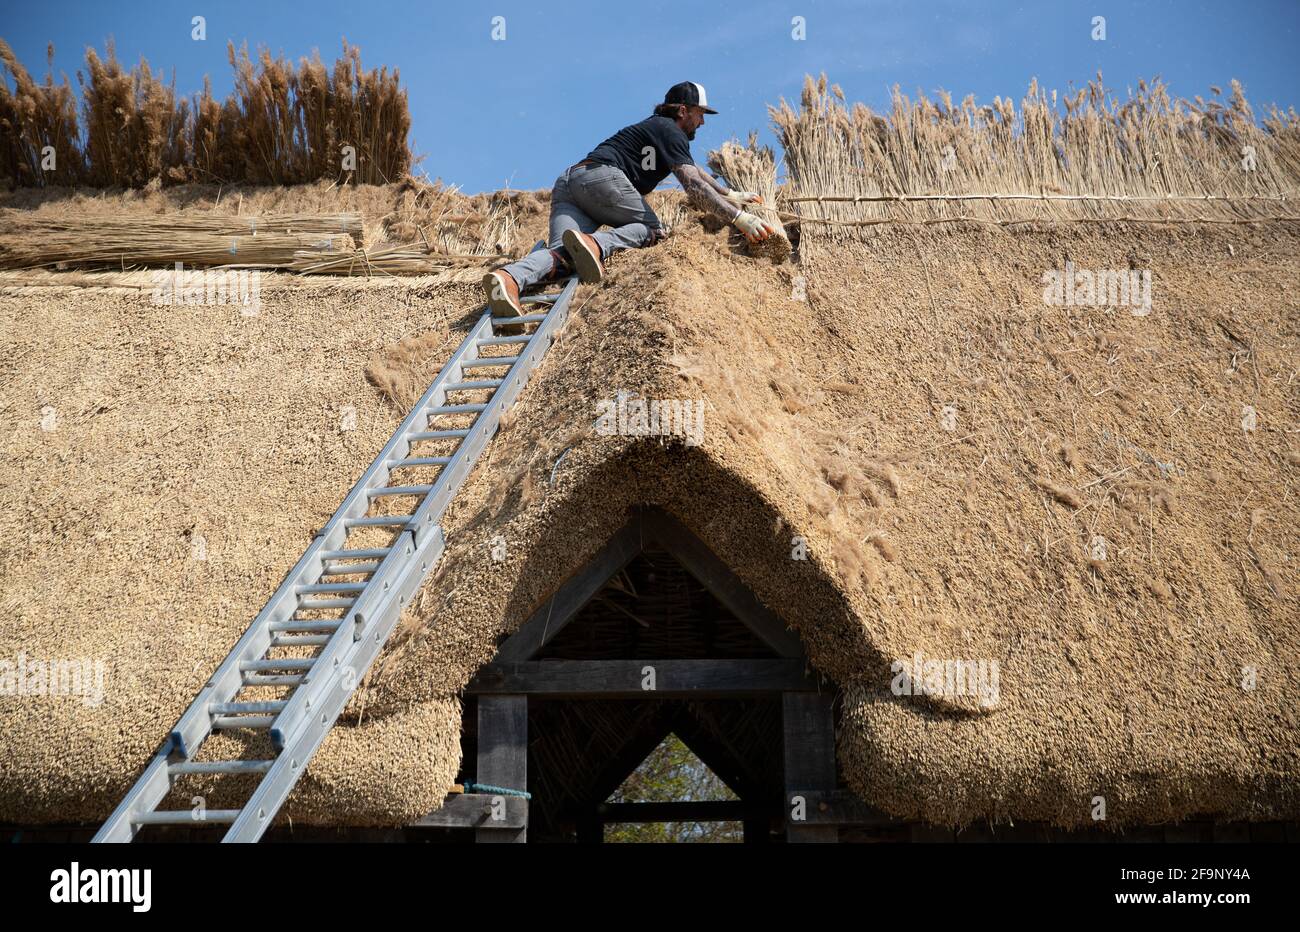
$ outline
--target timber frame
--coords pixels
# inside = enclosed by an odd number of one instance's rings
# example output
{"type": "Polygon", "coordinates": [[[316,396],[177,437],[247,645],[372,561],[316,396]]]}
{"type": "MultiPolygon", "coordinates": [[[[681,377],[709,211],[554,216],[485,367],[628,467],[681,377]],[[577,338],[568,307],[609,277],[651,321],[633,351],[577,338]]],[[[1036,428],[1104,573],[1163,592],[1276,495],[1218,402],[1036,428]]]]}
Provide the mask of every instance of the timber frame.
{"type": "MultiPolygon", "coordinates": [[[[476,704],[477,745],[473,783],[520,792],[528,791],[529,704],[553,700],[759,700],[771,702],[780,716],[785,818],[770,799],[751,799],[734,760],[678,710],[667,708],[647,730],[632,737],[596,778],[598,800],[576,816],[576,841],[599,842],[606,822],[737,821],[744,824],[746,842],[769,841],[774,823],[790,842],[837,842],[840,823],[874,821],[875,815],[837,784],[833,709],[834,687],[811,672],[801,642],[703,542],[672,516],[656,507],[634,509],[628,522],[501,645],[493,661],[481,668],[465,692],[476,704]],[[665,551],[746,628],[767,655],[734,659],[547,659],[540,656],[604,587],[634,559],[649,548],[665,551]],[[742,798],[718,802],[603,803],[669,732],[673,732],[742,798]]],[[[473,828],[476,842],[526,842],[529,816],[528,798],[484,791],[451,794],[444,805],[411,827],[473,828]]]]}

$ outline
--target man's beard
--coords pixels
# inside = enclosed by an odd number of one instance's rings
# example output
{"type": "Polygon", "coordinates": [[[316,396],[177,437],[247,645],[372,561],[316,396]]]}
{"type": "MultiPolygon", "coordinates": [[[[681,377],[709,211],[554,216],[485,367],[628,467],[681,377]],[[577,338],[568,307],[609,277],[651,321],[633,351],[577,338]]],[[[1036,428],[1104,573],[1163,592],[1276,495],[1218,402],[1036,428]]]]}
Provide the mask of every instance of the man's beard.
{"type": "Polygon", "coordinates": [[[687,138],[692,141],[694,140],[696,133],[695,127],[686,132],[687,138]]]}

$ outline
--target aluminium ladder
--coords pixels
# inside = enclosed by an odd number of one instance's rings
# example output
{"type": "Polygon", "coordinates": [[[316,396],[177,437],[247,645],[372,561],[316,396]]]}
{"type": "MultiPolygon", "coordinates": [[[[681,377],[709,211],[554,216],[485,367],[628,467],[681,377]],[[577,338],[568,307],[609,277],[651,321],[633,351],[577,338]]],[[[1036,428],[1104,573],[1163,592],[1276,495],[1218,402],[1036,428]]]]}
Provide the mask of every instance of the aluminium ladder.
{"type": "Polygon", "coordinates": [[[523,303],[550,305],[550,309],[521,317],[493,318],[488,309],[327,523],[183,715],[124,799],[93,838],[92,842],[129,842],[143,825],[228,823],[223,842],[256,842],[266,830],[394,628],[402,610],[444,551],[442,515],[565,321],[578,278],[570,276],[558,292],[520,298],[523,303]],[[158,810],[176,778],[188,774],[253,774],[261,777],[241,810],[158,810]],[[215,730],[267,731],[275,755],[269,758],[208,761],[193,760],[201,745],[215,730]],[[398,533],[385,547],[348,548],[348,533],[366,527],[391,527],[398,533]],[[419,503],[411,514],[368,516],[372,504],[387,496],[418,496],[419,503]],[[394,472],[414,467],[439,467],[437,479],[428,485],[389,484],[394,472]],[[271,701],[237,701],[242,690],[262,687],[288,687],[288,697],[271,701]],[[455,452],[447,456],[423,456],[411,446],[422,441],[455,441],[455,452]],[[439,417],[473,415],[470,427],[435,429],[439,417]],[[491,390],[490,401],[458,404],[448,395],[491,390]],[[482,346],[520,345],[515,356],[479,356],[482,346]],[[314,657],[270,657],[273,648],[309,648],[314,657]],[[339,609],[340,618],[302,618],[297,612],[312,609],[339,609]],[[501,377],[480,378],[481,370],[508,367],[501,377]],[[330,577],[367,576],[365,582],[340,582],[330,577]],[[495,335],[494,325],[519,335],[495,335]],[[537,324],[532,334],[525,333],[522,324],[537,324]]]}

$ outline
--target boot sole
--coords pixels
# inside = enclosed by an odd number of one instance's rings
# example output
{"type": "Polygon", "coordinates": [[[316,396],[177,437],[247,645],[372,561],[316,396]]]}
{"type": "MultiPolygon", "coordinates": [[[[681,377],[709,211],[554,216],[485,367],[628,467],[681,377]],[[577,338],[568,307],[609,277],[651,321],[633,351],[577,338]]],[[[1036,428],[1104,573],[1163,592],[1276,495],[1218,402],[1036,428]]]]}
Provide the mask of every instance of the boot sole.
{"type": "Polygon", "coordinates": [[[522,316],[524,311],[510,302],[509,298],[504,296],[498,298],[497,294],[498,290],[504,292],[504,288],[498,289],[497,286],[500,282],[500,278],[493,272],[489,272],[484,276],[482,283],[489,307],[494,317],[515,316],[522,316]]]}
{"type": "Polygon", "coordinates": [[[591,252],[586,243],[575,230],[566,230],[563,235],[563,244],[573,261],[581,283],[595,283],[601,281],[603,274],[600,258],[591,252]]]}

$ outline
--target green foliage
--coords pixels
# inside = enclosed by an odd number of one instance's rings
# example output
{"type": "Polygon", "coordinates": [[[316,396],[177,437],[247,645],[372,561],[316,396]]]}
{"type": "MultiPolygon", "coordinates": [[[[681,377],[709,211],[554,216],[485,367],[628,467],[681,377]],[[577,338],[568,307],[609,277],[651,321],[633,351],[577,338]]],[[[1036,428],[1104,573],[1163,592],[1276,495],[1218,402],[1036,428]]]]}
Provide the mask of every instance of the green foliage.
{"type": "MultiPolygon", "coordinates": [[[[735,800],[735,794],[686,747],[676,735],[670,734],[638,767],[610,797],[608,802],[647,802],[735,800]]],[[[738,842],[743,841],[743,830],[740,822],[676,822],[635,824],[631,823],[608,824],[605,829],[604,840],[610,842],[738,842]]]]}

